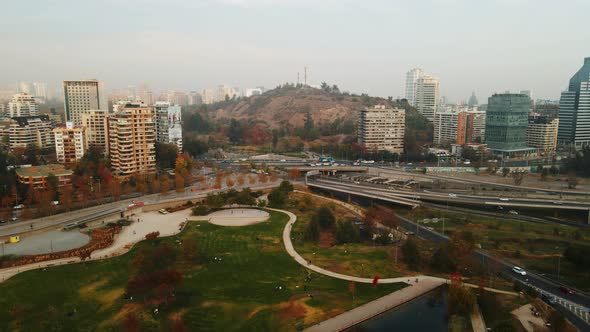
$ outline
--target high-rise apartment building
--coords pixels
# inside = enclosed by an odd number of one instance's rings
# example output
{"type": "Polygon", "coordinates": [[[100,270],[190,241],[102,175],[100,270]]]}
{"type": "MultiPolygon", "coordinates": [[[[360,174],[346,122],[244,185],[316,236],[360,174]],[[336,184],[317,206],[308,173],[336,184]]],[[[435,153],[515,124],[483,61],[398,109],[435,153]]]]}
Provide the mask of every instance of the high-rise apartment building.
{"type": "Polygon", "coordinates": [[[557,144],[557,140],[559,121],[558,117],[534,114],[529,117],[529,121],[527,129],[527,146],[536,148],[541,152],[545,154],[550,154],[556,151],[557,144]]]}
{"type": "Polygon", "coordinates": [[[57,161],[62,164],[70,164],[82,158],[88,147],[86,139],[86,128],[82,126],[74,126],[72,122],[66,122],[66,126],[53,129],[55,140],[55,146],[57,161]]]}
{"type": "Polygon", "coordinates": [[[215,102],[215,97],[214,93],[212,89],[204,89],[202,92],[202,98],[203,104],[211,104],[215,102]]]}
{"type": "Polygon", "coordinates": [[[178,147],[178,151],[182,153],[182,120],[181,107],[178,105],[172,105],[166,102],[156,102],[153,107],[154,111],[154,115],[156,122],[156,134],[157,132],[156,141],[159,143],[167,143],[174,144],[178,147]]]}
{"type": "Polygon", "coordinates": [[[87,145],[99,147],[104,153],[106,155],[109,149],[108,142],[107,117],[107,110],[87,110],[80,112],[81,125],[86,128],[86,133],[85,131],[87,145]]]}
{"type": "Polygon", "coordinates": [[[432,122],[434,121],[434,116],[436,111],[440,96],[439,87],[439,82],[438,78],[428,75],[423,75],[417,79],[416,88],[415,106],[419,113],[420,113],[427,119],[432,122]]]}
{"type": "Polygon", "coordinates": [[[423,70],[419,68],[415,68],[406,73],[406,78],[405,93],[405,97],[410,105],[416,106],[416,94],[417,82],[420,77],[424,75],[423,70]]]}
{"type": "Polygon", "coordinates": [[[47,115],[41,115],[37,116],[12,117],[9,132],[9,145],[10,149],[21,148],[26,148],[27,145],[32,144],[37,146],[42,149],[53,148],[55,142],[53,135],[53,124],[47,115]]]}
{"type": "Polygon", "coordinates": [[[463,111],[456,112],[450,111],[442,111],[435,114],[433,139],[433,143],[438,145],[453,144],[457,144],[462,145],[468,142],[466,138],[467,130],[467,112],[463,111]]]}
{"type": "Polygon", "coordinates": [[[537,149],[527,148],[527,143],[526,134],[527,130],[530,105],[530,99],[527,95],[506,93],[504,94],[495,94],[489,98],[486,114],[486,118],[485,141],[489,149],[498,154],[509,157],[521,155],[533,152],[537,149]]]}
{"type": "Polygon", "coordinates": [[[102,82],[95,80],[80,80],[76,81],[63,81],[64,93],[64,100],[66,121],[72,121],[76,125],[81,125],[80,116],[80,112],[88,110],[103,110],[108,111],[107,99],[102,82]]]}
{"type": "Polygon", "coordinates": [[[485,140],[486,118],[486,112],[475,109],[467,111],[466,126],[467,133],[466,134],[466,139],[468,143],[483,143],[485,140]]]}
{"type": "Polygon", "coordinates": [[[35,116],[38,115],[38,106],[34,96],[23,92],[14,95],[12,99],[8,104],[8,108],[9,116],[12,117],[35,116]]]}
{"type": "Polygon", "coordinates": [[[580,70],[570,79],[567,91],[562,92],[560,100],[558,140],[559,145],[570,146],[570,147],[579,148],[590,145],[590,57],[584,58],[584,64],[580,70]]]}
{"type": "Polygon", "coordinates": [[[359,112],[358,127],[358,143],[370,150],[382,151],[383,150],[399,154],[403,153],[404,145],[405,123],[405,110],[401,109],[397,109],[387,108],[383,105],[379,105],[372,108],[365,108],[359,112]]]}
{"type": "Polygon", "coordinates": [[[112,114],[108,117],[109,127],[109,152],[112,169],[115,175],[122,177],[128,177],[137,173],[142,174],[155,172],[156,167],[155,154],[156,130],[153,113],[153,109],[142,103],[136,102],[130,102],[121,106],[112,114]]]}

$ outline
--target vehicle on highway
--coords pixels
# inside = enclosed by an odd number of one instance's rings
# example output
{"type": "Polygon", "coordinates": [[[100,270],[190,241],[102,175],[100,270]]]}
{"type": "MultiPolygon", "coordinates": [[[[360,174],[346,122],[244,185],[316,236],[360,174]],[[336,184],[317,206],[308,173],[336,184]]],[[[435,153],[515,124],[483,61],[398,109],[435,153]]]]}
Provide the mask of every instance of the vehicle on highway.
{"type": "Polygon", "coordinates": [[[360,163],[359,162],[355,162],[354,161],[353,166],[360,166],[360,163]]]}
{"type": "Polygon", "coordinates": [[[455,198],[457,197],[457,195],[453,193],[449,193],[448,196],[455,198]]]}
{"type": "Polygon", "coordinates": [[[56,206],[59,205],[59,201],[52,201],[52,205],[56,206]]]}
{"type": "Polygon", "coordinates": [[[280,162],[286,162],[286,160],[285,159],[281,159],[280,162]]]}
{"type": "Polygon", "coordinates": [[[526,274],[526,271],[523,269],[517,266],[514,266],[512,269],[512,271],[523,276],[527,275],[526,274]]]}
{"type": "Polygon", "coordinates": [[[572,289],[568,288],[564,286],[560,286],[559,289],[562,292],[569,295],[573,295],[577,293],[572,289]]]}
{"type": "Polygon", "coordinates": [[[511,210],[507,213],[514,215],[518,215],[519,213],[518,212],[514,210],[511,210]]]}
{"type": "Polygon", "coordinates": [[[557,301],[556,297],[551,295],[544,294],[541,296],[542,300],[543,300],[549,304],[553,305],[557,303],[557,301]]]}
{"type": "Polygon", "coordinates": [[[11,221],[17,221],[18,219],[18,217],[14,216],[12,216],[11,219],[11,221]]]}
{"type": "Polygon", "coordinates": [[[19,205],[15,205],[13,208],[14,210],[23,209],[25,206],[22,204],[17,204],[19,205]]]}
{"type": "Polygon", "coordinates": [[[553,201],[552,203],[555,205],[563,205],[563,202],[559,201],[553,201]]]}
{"type": "Polygon", "coordinates": [[[168,214],[168,211],[165,209],[160,209],[158,212],[161,214],[168,214]]]}
{"type": "Polygon", "coordinates": [[[499,198],[500,201],[510,201],[510,199],[508,198],[499,198]]]}

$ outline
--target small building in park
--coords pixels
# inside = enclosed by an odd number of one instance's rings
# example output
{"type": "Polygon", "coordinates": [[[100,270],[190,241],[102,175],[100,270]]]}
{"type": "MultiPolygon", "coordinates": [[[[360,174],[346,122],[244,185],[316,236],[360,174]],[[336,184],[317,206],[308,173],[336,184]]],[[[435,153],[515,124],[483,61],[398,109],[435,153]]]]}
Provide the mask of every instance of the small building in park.
{"type": "Polygon", "coordinates": [[[20,242],[20,236],[18,235],[11,235],[9,238],[9,243],[16,243],[20,242]]]}
{"type": "Polygon", "coordinates": [[[71,185],[71,179],[74,171],[66,170],[63,165],[53,164],[44,165],[27,167],[17,168],[16,173],[18,181],[22,184],[31,186],[35,189],[45,189],[47,186],[47,178],[52,175],[57,178],[58,187],[62,187],[71,185]]]}

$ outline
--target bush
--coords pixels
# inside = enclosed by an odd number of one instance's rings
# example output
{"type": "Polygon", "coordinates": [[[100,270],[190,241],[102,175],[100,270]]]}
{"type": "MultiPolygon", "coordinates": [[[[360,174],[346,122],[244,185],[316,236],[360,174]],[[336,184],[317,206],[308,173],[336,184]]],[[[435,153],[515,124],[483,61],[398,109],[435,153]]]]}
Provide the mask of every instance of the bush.
{"type": "Polygon", "coordinates": [[[210,210],[207,206],[201,204],[193,208],[192,209],[192,215],[197,216],[203,216],[209,214],[210,210]]]}
{"type": "Polygon", "coordinates": [[[153,232],[146,234],[145,239],[148,240],[154,240],[160,235],[159,231],[155,231],[157,232],[153,232]]]}
{"type": "Polygon", "coordinates": [[[409,238],[402,246],[401,248],[404,259],[404,260],[411,268],[415,268],[419,265],[420,261],[420,256],[417,245],[413,239],[409,238]]]}
{"type": "Polygon", "coordinates": [[[275,208],[279,208],[283,207],[286,201],[288,196],[287,195],[284,191],[279,188],[275,188],[269,193],[268,198],[268,205],[271,207],[275,208]]]}
{"type": "Polygon", "coordinates": [[[451,272],[456,269],[456,265],[450,257],[449,252],[448,246],[444,245],[436,250],[432,257],[430,262],[430,266],[435,270],[442,272],[451,272]]]}
{"type": "Polygon", "coordinates": [[[451,285],[449,289],[449,310],[451,314],[457,314],[462,316],[467,317],[472,313],[475,306],[476,300],[475,295],[471,291],[471,290],[463,286],[451,285]]]}
{"type": "Polygon", "coordinates": [[[320,230],[318,222],[316,220],[312,219],[308,224],[305,230],[304,235],[304,239],[307,241],[311,241],[316,242],[319,240],[320,234],[320,230]]]}

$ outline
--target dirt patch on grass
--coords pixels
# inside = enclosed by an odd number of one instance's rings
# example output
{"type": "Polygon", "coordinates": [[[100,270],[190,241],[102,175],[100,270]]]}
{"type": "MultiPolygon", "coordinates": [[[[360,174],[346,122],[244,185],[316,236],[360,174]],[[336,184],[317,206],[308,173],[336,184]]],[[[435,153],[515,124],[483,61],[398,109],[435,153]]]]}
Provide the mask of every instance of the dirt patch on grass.
{"type": "Polygon", "coordinates": [[[182,320],[182,318],[184,315],[188,310],[188,308],[185,308],[178,311],[174,312],[169,315],[170,320],[173,321],[177,321],[182,320]]]}
{"type": "Polygon", "coordinates": [[[80,295],[85,296],[83,297],[88,297],[88,295],[95,293],[98,288],[106,284],[108,280],[104,279],[86,285],[80,288],[79,291],[80,295]]]}
{"type": "Polygon", "coordinates": [[[326,248],[327,248],[331,247],[334,242],[335,239],[333,233],[330,231],[320,231],[319,247],[326,248]]]}

